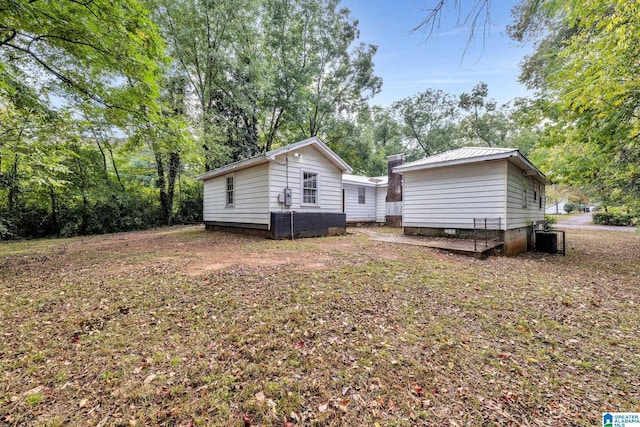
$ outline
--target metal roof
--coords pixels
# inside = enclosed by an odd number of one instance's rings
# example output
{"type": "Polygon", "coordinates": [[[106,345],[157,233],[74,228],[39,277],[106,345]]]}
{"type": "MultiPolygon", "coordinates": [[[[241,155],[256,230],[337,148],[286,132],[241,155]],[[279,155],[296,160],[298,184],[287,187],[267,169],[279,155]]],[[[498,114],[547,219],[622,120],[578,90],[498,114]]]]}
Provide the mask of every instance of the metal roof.
{"type": "Polygon", "coordinates": [[[476,159],[482,157],[513,152],[519,150],[511,148],[476,147],[463,147],[421,159],[398,166],[398,168],[404,168],[422,165],[429,165],[437,163],[454,161],[457,160],[467,160],[476,159]]]}
{"type": "Polygon", "coordinates": [[[343,174],[343,183],[354,184],[358,185],[379,186],[386,186],[388,183],[388,177],[386,176],[375,177],[359,176],[360,175],[343,174]]]}
{"type": "Polygon", "coordinates": [[[523,170],[532,172],[531,174],[537,176],[539,180],[547,185],[552,182],[515,148],[481,147],[463,147],[411,162],[392,168],[395,173],[403,173],[418,170],[474,163],[493,160],[508,159],[523,170]]]}
{"type": "Polygon", "coordinates": [[[199,180],[205,180],[264,163],[275,160],[278,155],[286,154],[292,151],[299,149],[308,145],[313,145],[335,165],[342,171],[348,173],[352,171],[351,167],[317,137],[312,137],[307,139],[246,159],[235,162],[207,172],[195,177],[199,180]]]}

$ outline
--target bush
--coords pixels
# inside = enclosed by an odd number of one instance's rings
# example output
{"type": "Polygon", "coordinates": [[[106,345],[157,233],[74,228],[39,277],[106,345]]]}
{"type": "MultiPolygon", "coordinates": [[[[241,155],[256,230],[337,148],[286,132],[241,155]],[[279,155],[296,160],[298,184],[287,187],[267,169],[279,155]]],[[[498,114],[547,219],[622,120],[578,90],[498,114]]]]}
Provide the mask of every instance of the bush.
{"type": "Polygon", "coordinates": [[[544,219],[544,229],[545,231],[549,231],[553,226],[556,222],[556,218],[554,216],[548,215],[545,214],[544,219]]]}
{"type": "Polygon", "coordinates": [[[600,225],[627,226],[638,224],[640,220],[639,218],[632,214],[615,213],[603,212],[593,213],[593,223],[600,225]]]}
{"type": "Polygon", "coordinates": [[[0,240],[9,240],[15,237],[14,230],[13,231],[14,228],[11,222],[5,218],[0,218],[0,240]]]}
{"type": "Polygon", "coordinates": [[[184,180],[180,188],[180,192],[178,196],[178,200],[175,201],[178,207],[175,219],[175,223],[181,223],[185,224],[202,222],[203,206],[202,185],[198,182],[184,180]]]}

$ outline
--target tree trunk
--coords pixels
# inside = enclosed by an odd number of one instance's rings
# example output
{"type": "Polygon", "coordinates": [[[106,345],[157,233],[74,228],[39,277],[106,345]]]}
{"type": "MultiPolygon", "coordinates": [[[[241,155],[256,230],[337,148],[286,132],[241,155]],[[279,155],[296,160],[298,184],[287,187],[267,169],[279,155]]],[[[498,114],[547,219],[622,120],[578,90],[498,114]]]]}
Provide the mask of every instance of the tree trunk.
{"type": "Polygon", "coordinates": [[[51,219],[52,231],[54,231],[58,235],[60,230],[59,227],[57,215],[58,208],[57,205],[57,201],[54,189],[53,187],[50,187],[51,214],[51,219]]]}
{"type": "Polygon", "coordinates": [[[180,158],[178,153],[170,153],[168,177],[167,200],[166,212],[167,218],[167,225],[172,225],[173,219],[173,204],[175,189],[176,178],[178,174],[180,166],[180,158]]]}
{"type": "Polygon", "coordinates": [[[169,226],[173,224],[173,202],[175,191],[175,185],[180,165],[180,158],[178,153],[170,153],[168,169],[166,172],[164,163],[160,154],[155,155],[158,178],[158,185],[160,193],[161,213],[161,218],[163,223],[169,226]]]}
{"type": "Polygon", "coordinates": [[[15,154],[13,167],[10,175],[10,179],[8,197],[8,206],[9,210],[13,210],[15,206],[18,189],[17,180],[18,158],[18,154],[15,154]]]}

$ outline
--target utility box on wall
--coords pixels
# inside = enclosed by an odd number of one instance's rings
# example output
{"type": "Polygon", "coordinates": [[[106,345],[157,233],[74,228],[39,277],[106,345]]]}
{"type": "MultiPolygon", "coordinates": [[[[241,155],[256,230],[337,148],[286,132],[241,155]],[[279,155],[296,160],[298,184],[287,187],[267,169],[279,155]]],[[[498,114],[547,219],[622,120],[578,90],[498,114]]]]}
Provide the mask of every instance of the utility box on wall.
{"type": "Polygon", "coordinates": [[[284,205],[287,206],[291,206],[292,204],[292,192],[291,188],[285,188],[284,191],[284,205]]]}

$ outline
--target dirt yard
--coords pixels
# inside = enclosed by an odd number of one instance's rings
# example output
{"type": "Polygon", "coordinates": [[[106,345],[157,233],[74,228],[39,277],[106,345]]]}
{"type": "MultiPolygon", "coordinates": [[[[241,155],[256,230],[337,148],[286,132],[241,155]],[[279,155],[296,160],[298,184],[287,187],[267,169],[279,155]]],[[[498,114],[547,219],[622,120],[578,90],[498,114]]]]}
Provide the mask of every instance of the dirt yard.
{"type": "Polygon", "coordinates": [[[602,411],[640,411],[640,241],[636,234],[601,231],[568,230],[567,257],[530,253],[511,258],[500,257],[478,260],[427,248],[374,241],[358,231],[342,237],[280,241],[206,231],[201,227],[178,227],[151,231],[67,239],[0,244],[0,424],[46,426],[75,425],[124,426],[399,425],[599,425],[602,411]]]}

